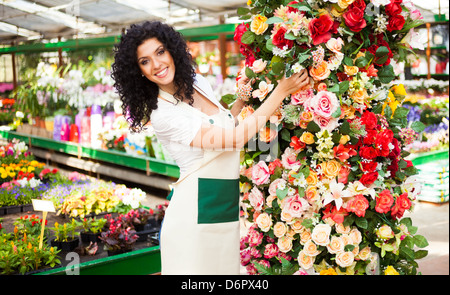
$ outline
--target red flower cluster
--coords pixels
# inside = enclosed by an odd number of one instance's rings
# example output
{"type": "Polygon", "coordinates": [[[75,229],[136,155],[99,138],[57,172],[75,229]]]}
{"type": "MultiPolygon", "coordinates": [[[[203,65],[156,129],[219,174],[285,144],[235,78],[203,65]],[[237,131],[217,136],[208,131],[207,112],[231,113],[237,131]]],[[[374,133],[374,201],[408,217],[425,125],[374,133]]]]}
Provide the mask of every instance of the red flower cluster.
{"type": "Polygon", "coordinates": [[[248,22],[247,24],[243,23],[243,24],[238,25],[235,30],[234,37],[234,41],[236,41],[240,46],[240,53],[245,56],[246,60],[245,62],[246,66],[251,67],[256,59],[255,58],[252,48],[249,45],[242,43],[242,38],[243,34],[249,30],[250,25],[248,22]]]}
{"type": "Polygon", "coordinates": [[[403,16],[401,15],[402,9],[400,5],[402,2],[402,0],[391,0],[390,4],[386,5],[385,10],[387,14],[389,17],[388,21],[387,30],[390,32],[397,30],[401,30],[405,24],[405,20],[403,16]]]}
{"type": "Polygon", "coordinates": [[[311,36],[313,40],[313,44],[316,45],[327,42],[331,38],[332,34],[337,33],[337,29],[340,25],[338,21],[333,21],[331,17],[327,14],[323,14],[318,18],[312,19],[309,24],[309,29],[311,33],[311,36]]]}

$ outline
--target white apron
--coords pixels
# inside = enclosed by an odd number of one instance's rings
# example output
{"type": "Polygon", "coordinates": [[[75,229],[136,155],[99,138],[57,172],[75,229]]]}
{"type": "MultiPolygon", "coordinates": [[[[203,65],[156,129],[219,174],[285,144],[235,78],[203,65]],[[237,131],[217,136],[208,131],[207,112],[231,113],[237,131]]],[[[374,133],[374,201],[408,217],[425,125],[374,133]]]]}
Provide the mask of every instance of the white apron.
{"type": "MultiPolygon", "coordinates": [[[[239,200],[239,151],[212,151],[204,150],[204,155],[185,176],[173,184],[173,193],[163,221],[160,239],[160,245],[163,275],[235,275],[239,274],[240,267],[239,200]]],[[[230,112],[222,107],[222,111],[212,116],[208,116],[192,107],[185,104],[186,111],[194,111],[212,124],[225,128],[234,128],[235,122],[230,112]]],[[[166,100],[171,97],[163,96],[166,100]]]]}

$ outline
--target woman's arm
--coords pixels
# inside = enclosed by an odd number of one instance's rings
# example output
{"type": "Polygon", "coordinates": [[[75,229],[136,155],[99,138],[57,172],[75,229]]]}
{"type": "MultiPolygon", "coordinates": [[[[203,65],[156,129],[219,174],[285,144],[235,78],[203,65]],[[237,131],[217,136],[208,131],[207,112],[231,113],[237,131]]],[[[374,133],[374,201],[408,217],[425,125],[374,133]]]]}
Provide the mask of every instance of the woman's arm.
{"type": "Polygon", "coordinates": [[[309,77],[307,71],[303,70],[302,72],[293,75],[289,78],[283,78],[279,81],[278,85],[273,91],[270,96],[266,98],[264,103],[250,116],[246,118],[243,122],[234,128],[230,129],[226,129],[212,125],[207,127],[203,125],[191,143],[191,146],[198,147],[205,149],[236,149],[240,150],[266,123],[282,102],[287,96],[309,83],[309,77]]]}

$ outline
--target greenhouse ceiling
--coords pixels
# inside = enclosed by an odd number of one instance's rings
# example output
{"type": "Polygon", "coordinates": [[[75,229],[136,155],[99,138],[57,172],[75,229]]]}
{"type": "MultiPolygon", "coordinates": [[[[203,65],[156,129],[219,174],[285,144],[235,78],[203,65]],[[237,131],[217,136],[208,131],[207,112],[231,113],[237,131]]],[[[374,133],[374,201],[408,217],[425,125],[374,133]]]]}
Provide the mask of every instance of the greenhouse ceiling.
{"type": "Polygon", "coordinates": [[[15,0],[0,0],[0,43],[7,45],[18,41],[61,38],[66,39],[95,37],[117,35],[130,25],[148,20],[160,20],[170,24],[179,29],[203,25],[217,25],[221,16],[228,19],[236,15],[237,8],[246,5],[247,0],[223,0],[219,1],[201,0],[71,0],[43,0],[37,1],[15,0]]]}
{"type": "MultiPolygon", "coordinates": [[[[24,0],[0,0],[0,43],[6,45],[16,44],[21,41],[32,40],[72,39],[107,36],[118,35],[131,24],[142,22],[146,20],[160,20],[168,23],[179,29],[219,24],[221,18],[226,22],[237,22],[236,13],[237,8],[246,5],[247,0],[115,0],[42,0],[38,1],[24,0]]],[[[449,5],[447,0],[412,0],[421,9],[427,21],[432,20],[434,14],[442,13],[448,15],[449,5]]]]}

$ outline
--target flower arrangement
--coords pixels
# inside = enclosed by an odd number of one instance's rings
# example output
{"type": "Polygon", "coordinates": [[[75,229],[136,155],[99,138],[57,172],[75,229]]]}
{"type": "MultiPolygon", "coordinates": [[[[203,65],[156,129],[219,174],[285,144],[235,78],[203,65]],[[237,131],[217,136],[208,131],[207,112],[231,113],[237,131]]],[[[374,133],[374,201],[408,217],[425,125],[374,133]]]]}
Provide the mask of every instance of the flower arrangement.
{"type": "Polygon", "coordinates": [[[248,0],[248,7],[237,9],[242,20],[247,21],[236,28],[234,39],[239,43],[241,52],[246,58],[246,66],[240,75],[249,77],[253,82],[238,89],[237,96],[248,103],[237,119],[242,120],[259,107],[283,75],[288,77],[304,69],[308,70],[312,83],[287,97],[255,139],[245,147],[241,171],[241,187],[244,214],[253,224],[241,242],[241,262],[250,274],[380,274],[388,273],[417,274],[417,259],[426,256],[427,251],[414,249],[427,246],[426,238],[416,234],[417,229],[409,218],[402,218],[405,212],[413,209],[413,202],[420,190],[413,177],[418,171],[406,157],[404,132],[420,133],[424,127],[422,123],[407,124],[408,110],[400,105],[406,94],[402,85],[388,85],[396,77],[391,62],[401,60],[413,51],[410,45],[417,45],[417,35],[413,28],[421,24],[420,13],[409,0],[327,0],[291,1],[248,0]]]}

